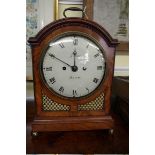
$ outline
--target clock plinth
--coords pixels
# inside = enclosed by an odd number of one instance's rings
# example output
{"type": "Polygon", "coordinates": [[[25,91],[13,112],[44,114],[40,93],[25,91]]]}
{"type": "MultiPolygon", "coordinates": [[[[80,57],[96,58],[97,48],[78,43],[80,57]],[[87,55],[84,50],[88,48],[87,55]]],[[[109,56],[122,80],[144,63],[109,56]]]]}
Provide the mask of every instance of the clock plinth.
{"type": "Polygon", "coordinates": [[[41,132],[58,131],[69,131],[86,130],[94,130],[109,129],[113,129],[114,125],[114,122],[111,116],[97,116],[99,117],[94,116],[90,116],[88,117],[47,117],[35,118],[32,124],[32,131],[35,132],[41,132]]]}
{"type": "Polygon", "coordinates": [[[112,38],[106,30],[95,22],[89,20],[78,18],[65,18],[51,23],[42,29],[36,36],[29,39],[29,42],[32,48],[33,77],[34,81],[34,90],[36,106],[36,112],[34,120],[32,124],[32,131],[35,136],[37,132],[64,131],[91,130],[108,129],[114,129],[114,122],[110,114],[110,102],[112,79],[114,70],[115,48],[119,42],[112,38]]]}

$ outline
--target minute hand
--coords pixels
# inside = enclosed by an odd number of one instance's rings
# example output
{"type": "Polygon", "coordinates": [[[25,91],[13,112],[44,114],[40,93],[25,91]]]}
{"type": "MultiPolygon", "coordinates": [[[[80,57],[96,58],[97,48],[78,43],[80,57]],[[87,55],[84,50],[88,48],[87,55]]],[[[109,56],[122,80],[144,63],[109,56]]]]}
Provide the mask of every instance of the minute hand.
{"type": "Polygon", "coordinates": [[[75,49],[73,53],[74,57],[74,66],[76,66],[76,59],[75,61],[76,57],[76,55],[77,53],[75,49]]]}
{"type": "Polygon", "coordinates": [[[70,67],[72,67],[72,66],[60,59],[56,57],[54,56],[56,55],[50,54],[49,54],[51,57],[56,59],[70,67]]]}

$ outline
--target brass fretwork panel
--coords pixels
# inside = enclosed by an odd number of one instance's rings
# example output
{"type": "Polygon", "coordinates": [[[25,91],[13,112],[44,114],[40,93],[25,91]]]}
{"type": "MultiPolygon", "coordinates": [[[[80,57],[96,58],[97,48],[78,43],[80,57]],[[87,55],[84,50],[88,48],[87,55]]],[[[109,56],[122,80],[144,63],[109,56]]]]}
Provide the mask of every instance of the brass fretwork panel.
{"type": "Polygon", "coordinates": [[[70,110],[70,106],[68,105],[61,104],[53,101],[44,94],[42,94],[42,102],[43,110],[46,111],[69,111],[70,110]]]}
{"type": "Polygon", "coordinates": [[[98,110],[102,110],[103,109],[104,101],[104,94],[102,94],[94,100],[85,104],[79,104],[78,107],[78,111],[90,111],[91,109],[91,111],[95,110],[93,111],[98,110]]]}

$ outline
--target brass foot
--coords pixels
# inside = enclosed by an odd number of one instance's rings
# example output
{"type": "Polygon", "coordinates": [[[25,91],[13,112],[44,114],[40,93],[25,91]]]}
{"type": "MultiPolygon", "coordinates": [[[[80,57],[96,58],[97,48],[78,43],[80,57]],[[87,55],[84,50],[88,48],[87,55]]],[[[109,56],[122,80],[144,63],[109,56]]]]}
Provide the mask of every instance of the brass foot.
{"type": "Polygon", "coordinates": [[[36,137],[37,135],[38,137],[38,132],[32,132],[32,136],[36,137]]]}
{"type": "Polygon", "coordinates": [[[114,129],[110,129],[109,132],[112,136],[113,135],[114,129]]]}

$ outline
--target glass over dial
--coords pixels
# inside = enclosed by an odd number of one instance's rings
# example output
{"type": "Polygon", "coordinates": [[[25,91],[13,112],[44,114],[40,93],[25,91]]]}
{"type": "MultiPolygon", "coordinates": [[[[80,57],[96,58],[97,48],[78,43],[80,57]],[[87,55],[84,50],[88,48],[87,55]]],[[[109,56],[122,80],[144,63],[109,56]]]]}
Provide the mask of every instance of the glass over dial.
{"type": "Polygon", "coordinates": [[[65,97],[74,97],[76,98],[85,96],[93,92],[100,84],[104,77],[105,71],[105,59],[103,53],[103,49],[96,43],[93,40],[81,35],[70,35],[61,37],[49,43],[47,48],[43,52],[41,64],[41,72],[43,79],[43,80],[48,88],[58,94],[65,97]]]}

